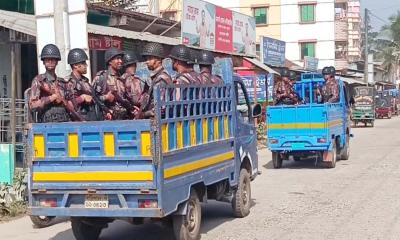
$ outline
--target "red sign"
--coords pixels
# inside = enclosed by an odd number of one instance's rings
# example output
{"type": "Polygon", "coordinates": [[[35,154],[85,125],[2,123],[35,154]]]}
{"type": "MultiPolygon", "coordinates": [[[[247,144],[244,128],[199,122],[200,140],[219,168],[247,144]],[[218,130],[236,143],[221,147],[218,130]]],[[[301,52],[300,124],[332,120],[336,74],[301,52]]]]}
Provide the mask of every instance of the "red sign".
{"type": "Polygon", "coordinates": [[[221,51],[232,52],[233,50],[233,27],[232,11],[216,6],[215,28],[215,35],[216,49],[221,51]]]}
{"type": "Polygon", "coordinates": [[[97,35],[89,34],[89,47],[90,49],[99,50],[106,50],[113,47],[114,48],[116,48],[122,50],[123,41],[122,38],[118,37],[105,36],[101,35],[97,35]]]}

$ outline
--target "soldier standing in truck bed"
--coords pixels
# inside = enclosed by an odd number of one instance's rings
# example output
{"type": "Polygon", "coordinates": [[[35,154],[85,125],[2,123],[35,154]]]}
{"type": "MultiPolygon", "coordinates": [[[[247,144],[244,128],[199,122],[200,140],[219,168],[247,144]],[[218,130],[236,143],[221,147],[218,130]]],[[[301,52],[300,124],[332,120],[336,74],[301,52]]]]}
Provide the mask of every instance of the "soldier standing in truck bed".
{"type": "Polygon", "coordinates": [[[108,67],[107,70],[104,70],[97,73],[93,81],[93,86],[95,91],[100,100],[111,110],[105,114],[105,119],[122,120],[128,119],[130,112],[133,111],[132,106],[129,101],[126,97],[126,92],[124,83],[121,77],[120,72],[123,66],[123,60],[124,52],[120,50],[115,48],[111,48],[106,51],[105,56],[105,61],[108,67]]]}
{"type": "Polygon", "coordinates": [[[66,99],[71,101],[74,105],[75,111],[79,113],[85,121],[92,121],[103,120],[103,116],[95,102],[93,98],[94,93],[91,85],[90,84],[89,79],[84,76],[87,72],[87,63],[88,57],[86,53],[83,49],[75,48],[69,51],[67,62],[70,64],[72,70],[71,74],[65,78],[63,83],[65,95],[66,99]]]}
{"type": "Polygon", "coordinates": [[[71,120],[71,115],[76,119],[80,118],[72,112],[69,114],[66,108],[66,103],[64,98],[64,94],[61,90],[60,82],[63,80],[57,77],[55,71],[58,63],[61,59],[61,55],[57,46],[53,44],[47,44],[42,49],[40,57],[46,69],[45,73],[37,75],[32,81],[31,92],[29,99],[29,107],[32,112],[34,122],[66,122],[71,120]]]}
{"type": "MultiPolygon", "coordinates": [[[[140,106],[140,111],[136,114],[135,118],[146,118],[146,119],[155,117],[154,102],[154,90],[156,87],[160,87],[172,84],[172,80],[170,76],[167,71],[163,68],[162,62],[165,57],[165,53],[164,49],[162,45],[158,43],[149,43],[144,46],[142,54],[146,61],[146,65],[151,72],[149,85],[145,85],[142,96],[140,100],[141,108],[140,106]]],[[[166,95],[165,91],[161,91],[161,100],[165,99],[166,95]]]]}

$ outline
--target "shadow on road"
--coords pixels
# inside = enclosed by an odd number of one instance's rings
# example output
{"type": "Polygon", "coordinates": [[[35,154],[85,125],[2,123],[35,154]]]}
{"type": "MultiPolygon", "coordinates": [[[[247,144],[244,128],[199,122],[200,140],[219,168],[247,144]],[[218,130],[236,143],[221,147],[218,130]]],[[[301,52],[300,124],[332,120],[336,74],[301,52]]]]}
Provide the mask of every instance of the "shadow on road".
{"type": "MultiPolygon", "coordinates": [[[[108,225],[110,226],[103,230],[99,240],[173,240],[174,237],[171,223],[169,227],[167,225],[160,222],[153,222],[140,225],[133,225],[124,221],[118,220],[108,225]]],[[[209,201],[208,203],[202,205],[202,220],[201,233],[204,234],[224,223],[234,220],[233,212],[230,204],[213,201],[209,201]]],[[[53,240],[69,240],[74,239],[73,234],[71,229],[58,233],[53,237],[49,239],[53,240]]],[[[251,201],[252,211],[257,203],[253,198],[251,201]]]]}
{"type": "MultiPolygon", "coordinates": [[[[307,159],[303,159],[299,161],[291,161],[287,160],[283,161],[282,168],[291,169],[327,169],[320,163],[315,164],[315,158],[309,158],[307,159]]],[[[267,163],[268,164],[263,165],[264,168],[269,169],[274,169],[272,160],[267,163]]]]}

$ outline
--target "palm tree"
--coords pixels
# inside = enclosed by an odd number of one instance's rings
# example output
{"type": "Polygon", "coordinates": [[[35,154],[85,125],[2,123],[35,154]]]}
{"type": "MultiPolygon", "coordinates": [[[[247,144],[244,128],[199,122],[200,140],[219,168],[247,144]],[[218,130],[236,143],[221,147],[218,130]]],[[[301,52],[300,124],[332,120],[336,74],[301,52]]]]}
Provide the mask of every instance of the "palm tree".
{"type": "Polygon", "coordinates": [[[391,81],[399,80],[400,62],[400,11],[395,15],[394,15],[389,18],[390,24],[384,26],[379,34],[377,38],[375,49],[380,49],[375,56],[383,62],[382,67],[385,69],[387,78],[391,81]]]}

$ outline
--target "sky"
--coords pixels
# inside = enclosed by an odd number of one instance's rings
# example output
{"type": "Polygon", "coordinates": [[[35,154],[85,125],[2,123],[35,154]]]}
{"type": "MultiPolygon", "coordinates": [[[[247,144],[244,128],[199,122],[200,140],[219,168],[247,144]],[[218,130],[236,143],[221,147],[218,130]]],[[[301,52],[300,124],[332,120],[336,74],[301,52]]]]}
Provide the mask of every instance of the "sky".
{"type": "Polygon", "coordinates": [[[362,13],[364,16],[364,8],[368,8],[373,14],[382,19],[382,21],[373,16],[371,16],[371,23],[374,29],[374,31],[379,31],[381,27],[386,24],[383,20],[388,21],[387,20],[387,19],[398,11],[400,11],[400,0],[361,0],[361,5],[363,13],[362,13]]]}

